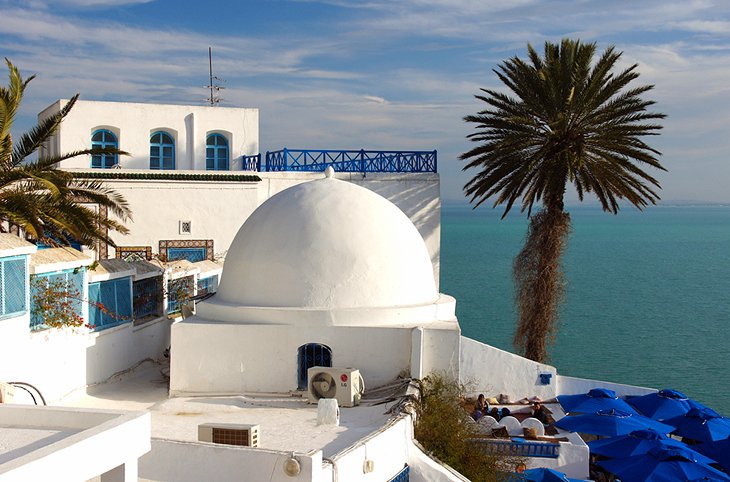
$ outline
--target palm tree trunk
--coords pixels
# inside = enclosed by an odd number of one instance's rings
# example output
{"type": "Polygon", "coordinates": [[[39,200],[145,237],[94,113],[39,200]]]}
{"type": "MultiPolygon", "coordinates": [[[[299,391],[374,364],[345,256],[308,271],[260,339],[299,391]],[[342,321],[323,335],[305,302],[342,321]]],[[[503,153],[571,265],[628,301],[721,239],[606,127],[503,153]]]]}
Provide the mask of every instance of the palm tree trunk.
{"type": "Polygon", "coordinates": [[[515,346],[525,357],[540,362],[546,362],[548,353],[548,346],[553,342],[558,323],[558,310],[563,297],[565,281],[560,261],[570,229],[570,215],[563,211],[562,202],[547,206],[531,217],[526,243],[514,261],[513,268],[515,284],[515,297],[519,319],[513,342],[515,346]]]}

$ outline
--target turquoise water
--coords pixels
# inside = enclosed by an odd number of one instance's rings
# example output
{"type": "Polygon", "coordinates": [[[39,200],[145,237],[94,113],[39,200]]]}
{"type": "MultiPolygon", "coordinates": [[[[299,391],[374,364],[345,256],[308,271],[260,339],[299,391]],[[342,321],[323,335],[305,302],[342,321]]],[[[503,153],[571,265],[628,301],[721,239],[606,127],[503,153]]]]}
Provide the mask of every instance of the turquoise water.
{"type": "MultiPolygon", "coordinates": [[[[571,207],[572,230],[564,259],[564,266],[568,283],[559,332],[552,350],[550,363],[556,366],[561,374],[661,388],[674,388],[705,403],[727,416],[730,412],[730,206],[705,206],[653,207],[642,212],[629,207],[614,216],[593,207],[571,207]]],[[[524,240],[527,222],[524,216],[512,215],[500,221],[501,210],[447,206],[442,207],[441,258],[441,291],[457,297],[457,313],[464,335],[513,352],[511,343],[515,318],[511,265],[524,240]]]]}

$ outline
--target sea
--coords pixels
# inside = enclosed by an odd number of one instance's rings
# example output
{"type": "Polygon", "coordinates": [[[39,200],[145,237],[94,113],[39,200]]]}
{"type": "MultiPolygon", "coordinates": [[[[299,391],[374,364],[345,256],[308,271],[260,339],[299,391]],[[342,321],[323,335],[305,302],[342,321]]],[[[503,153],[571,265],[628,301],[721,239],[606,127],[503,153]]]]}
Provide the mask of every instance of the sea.
{"type": "MultiPolygon", "coordinates": [[[[724,416],[730,416],[730,205],[654,205],[642,211],[627,206],[616,215],[603,212],[598,206],[582,205],[567,208],[571,216],[572,228],[562,263],[567,282],[558,333],[551,348],[549,363],[555,366],[560,374],[658,388],[673,388],[713,408],[724,416]]],[[[477,208],[446,203],[442,206],[440,290],[457,298],[456,309],[463,335],[514,353],[512,341],[516,319],[511,263],[525,241],[527,216],[516,211],[501,219],[502,209],[484,205],[477,208]]]]}

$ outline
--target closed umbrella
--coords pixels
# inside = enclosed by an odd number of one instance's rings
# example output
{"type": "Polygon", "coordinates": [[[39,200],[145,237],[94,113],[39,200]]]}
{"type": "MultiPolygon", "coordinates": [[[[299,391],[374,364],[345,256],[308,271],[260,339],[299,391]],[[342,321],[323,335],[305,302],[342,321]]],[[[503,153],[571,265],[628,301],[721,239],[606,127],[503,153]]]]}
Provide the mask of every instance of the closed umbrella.
{"type": "Polygon", "coordinates": [[[584,414],[564,417],[555,423],[557,427],[568,431],[599,435],[612,437],[615,436],[628,434],[636,430],[651,429],[661,433],[670,433],[673,429],[673,427],[643,416],[612,409],[610,410],[603,410],[590,414],[584,414]]]}
{"type": "Polygon", "coordinates": [[[639,414],[630,405],[623,400],[617,397],[613,390],[601,388],[594,388],[587,393],[571,395],[561,395],[556,397],[566,413],[594,413],[601,410],[615,409],[634,414],[639,414]]]}
{"type": "Polygon", "coordinates": [[[663,422],[676,428],[673,433],[680,436],[699,441],[710,442],[724,439],[730,437],[730,419],[723,417],[713,410],[706,407],[704,408],[693,408],[684,415],[664,420],[663,422]]]}
{"type": "Polygon", "coordinates": [[[656,420],[661,420],[683,415],[689,411],[693,407],[690,400],[683,394],[675,390],[665,389],[658,392],[652,393],[646,395],[627,399],[627,402],[636,409],[643,415],[656,420]]]}
{"type": "MultiPolygon", "coordinates": [[[[643,430],[638,430],[625,435],[587,442],[591,453],[611,458],[625,458],[644,454],[653,449],[659,447],[675,447],[690,450],[684,443],[673,439],[664,434],[648,429],[643,430]]],[[[712,464],[714,460],[699,453],[694,452],[694,455],[697,461],[707,464],[712,464]]]]}
{"type": "Polygon", "coordinates": [[[655,448],[645,454],[623,459],[616,459],[600,461],[597,464],[618,477],[624,482],[648,482],[671,481],[683,481],[707,477],[711,480],[730,481],[730,477],[723,473],[713,468],[698,462],[692,451],[676,447],[669,448],[655,448]]]}
{"type": "Polygon", "coordinates": [[[730,438],[724,439],[692,446],[696,451],[709,457],[716,461],[726,472],[730,473],[730,438]]]}

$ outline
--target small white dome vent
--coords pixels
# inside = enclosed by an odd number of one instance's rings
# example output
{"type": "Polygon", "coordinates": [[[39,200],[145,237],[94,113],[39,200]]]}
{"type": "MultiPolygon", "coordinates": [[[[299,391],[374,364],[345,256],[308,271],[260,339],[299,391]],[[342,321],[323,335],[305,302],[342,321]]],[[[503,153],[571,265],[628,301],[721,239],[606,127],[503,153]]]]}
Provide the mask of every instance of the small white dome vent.
{"type": "Polygon", "coordinates": [[[276,194],[256,209],[240,229],[228,251],[215,303],[253,307],[323,309],[379,308],[431,304],[440,299],[435,286],[431,261],[422,237],[406,215],[393,204],[374,192],[346,181],[337,180],[329,172],[326,178],[297,185],[276,194]]]}

